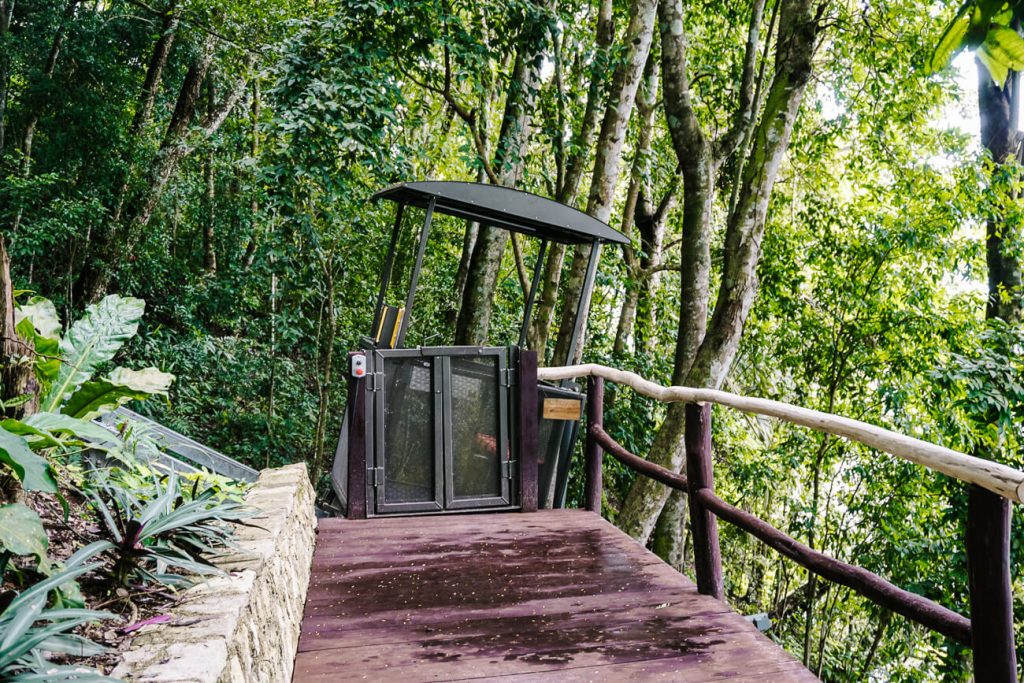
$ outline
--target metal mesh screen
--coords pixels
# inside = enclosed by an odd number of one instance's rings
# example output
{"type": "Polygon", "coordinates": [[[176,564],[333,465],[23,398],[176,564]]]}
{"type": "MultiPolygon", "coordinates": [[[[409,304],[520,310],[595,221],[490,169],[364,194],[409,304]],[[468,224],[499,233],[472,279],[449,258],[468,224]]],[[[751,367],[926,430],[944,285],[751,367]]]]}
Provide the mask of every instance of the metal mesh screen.
{"type": "Polygon", "coordinates": [[[384,377],[385,427],[383,453],[385,478],[384,487],[384,503],[404,503],[430,501],[437,499],[433,457],[435,441],[434,426],[435,422],[431,360],[422,358],[390,358],[385,362],[384,377]]]}
{"type": "Polygon", "coordinates": [[[455,498],[474,498],[502,496],[502,458],[507,459],[508,453],[500,453],[501,440],[498,390],[499,392],[498,361],[494,356],[484,357],[452,357],[451,364],[452,475],[455,498]]]}

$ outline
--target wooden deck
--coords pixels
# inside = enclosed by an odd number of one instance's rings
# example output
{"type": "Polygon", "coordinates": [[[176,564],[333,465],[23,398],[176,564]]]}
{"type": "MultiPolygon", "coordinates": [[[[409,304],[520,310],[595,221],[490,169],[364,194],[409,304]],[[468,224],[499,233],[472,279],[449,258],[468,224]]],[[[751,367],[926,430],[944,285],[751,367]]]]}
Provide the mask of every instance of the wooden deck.
{"type": "Polygon", "coordinates": [[[323,681],[423,681],[480,680],[566,682],[603,681],[813,681],[818,680],[791,657],[723,603],[697,593],[695,585],[594,513],[570,510],[529,513],[387,518],[358,521],[322,519],[293,677],[296,683],[323,681]]]}

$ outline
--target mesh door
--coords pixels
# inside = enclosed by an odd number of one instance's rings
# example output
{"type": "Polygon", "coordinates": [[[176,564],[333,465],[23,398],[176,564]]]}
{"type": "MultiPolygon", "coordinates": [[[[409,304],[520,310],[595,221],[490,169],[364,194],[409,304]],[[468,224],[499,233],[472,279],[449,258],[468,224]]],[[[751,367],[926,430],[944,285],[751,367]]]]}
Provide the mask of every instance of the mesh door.
{"type": "Polygon", "coordinates": [[[460,499],[505,498],[502,461],[508,459],[507,446],[501,430],[500,409],[499,358],[491,355],[482,357],[456,356],[451,358],[452,481],[454,498],[460,499]]]}
{"type": "Polygon", "coordinates": [[[385,477],[383,492],[385,505],[439,501],[434,461],[435,443],[435,402],[433,388],[433,367],[430,358],[388,358],[384,364],[384,421],[383,466],[385,477]]]}

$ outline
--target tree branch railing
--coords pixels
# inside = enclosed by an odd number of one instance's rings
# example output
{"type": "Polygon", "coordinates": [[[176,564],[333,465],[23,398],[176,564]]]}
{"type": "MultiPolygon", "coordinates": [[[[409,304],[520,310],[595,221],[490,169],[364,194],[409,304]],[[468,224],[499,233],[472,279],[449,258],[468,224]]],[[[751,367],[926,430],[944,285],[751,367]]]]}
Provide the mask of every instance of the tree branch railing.
{"type": "Polygon", "coordinates": [[[978,508],[1001,507],[1008,520],[1011,501],[1020,503],[1024,487],[1024,472],[852,419],[765,399],[745,397],[717,390],[659,386],[631,372],[590,364],[538,369],[538,379],[549,380],[589,377],[584,495],[586,508],[600,514],[603,452],[607,452],[628,467],[663,484],[688,494],[698,592],[721,599],[724,593],[717,524],[719,518],[751,534],[781,554],[819,576],[849,588],[877,604],[973,649],[975,682],[1017,681],[1010,579],[1008,524],[1004,535],[979,522],[978,508]],[[753,515],[726,502],[714,493],[711,447],[711,403],[750,413],[773,417],[853,441],[927,467],[970,484],[966,540],[972,618],[966,617],[925,597],[903,589],[867,569],[838,560],[800,542],[753,515]],[[665,402],[686,402],[685,436],[687,475],[678,474],[629,452],[606,432],[603,425],[603,384],[605,379],[629,386],[638,393],[665,402]]]}

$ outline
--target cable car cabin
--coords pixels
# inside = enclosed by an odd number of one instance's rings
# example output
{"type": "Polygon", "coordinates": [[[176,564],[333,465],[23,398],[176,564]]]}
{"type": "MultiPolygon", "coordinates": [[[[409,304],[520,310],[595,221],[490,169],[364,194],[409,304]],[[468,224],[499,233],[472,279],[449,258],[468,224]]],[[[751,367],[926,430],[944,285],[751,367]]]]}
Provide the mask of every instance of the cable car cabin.
{"type": "Polygon", "coordinates": [[[592,245],[582,296],[577,307],[568,364],[582,334],[602,243],[626,243],[626,236],[576,209],[536,195],[498,186],[463,182],[424,181],[395,185],[374,195],[398,205],[383,269],[370,336],[364,338],[360,350],[350,353],[349,397],[331,475],[334,512],[352,518],[392,515],[436,514],[486,510],[528,510],[564,506],[570,461],[585,397],[575,383],[538,384],[536,354],[523,348],[549,243],[592,245]],[[412,319],[417,287],[435,215],[448,215],[539,239],[531,289],[525,299],[518,344],[507,346],[421,346],[406,348],[404,342],[412,319]],[[411,206],[425,211],[414,249],[404,307],[385,305],[400,245],[409,243],[410,234],[403,233],[403,220],[411,206]]]}

